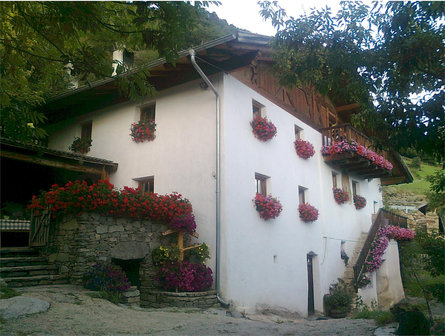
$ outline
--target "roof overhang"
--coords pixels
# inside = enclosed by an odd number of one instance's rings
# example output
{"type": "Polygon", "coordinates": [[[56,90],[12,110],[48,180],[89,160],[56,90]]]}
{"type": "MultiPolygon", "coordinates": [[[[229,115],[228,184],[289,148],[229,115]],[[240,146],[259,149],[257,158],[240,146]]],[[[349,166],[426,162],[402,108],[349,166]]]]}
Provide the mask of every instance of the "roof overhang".
{"type": "Polygon", "coordinates": [[[49,167],[65,169],[71,171],[79,172],[99,176],[104,179],[117,170],[118,164],[108,160],[61,151],[49,149],[40,145],[28,144],[10,139],[0,138],[0,154],[1,158],[10,159],[49,167]]]}

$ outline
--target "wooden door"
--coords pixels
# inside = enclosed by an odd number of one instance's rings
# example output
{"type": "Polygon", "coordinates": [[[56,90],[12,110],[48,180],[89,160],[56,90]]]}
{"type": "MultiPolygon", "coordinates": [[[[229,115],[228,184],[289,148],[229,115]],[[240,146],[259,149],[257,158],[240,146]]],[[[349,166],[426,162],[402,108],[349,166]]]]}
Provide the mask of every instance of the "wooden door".
{"type": "Polygon", "coordinates": [[[50,224],[51,214],[49,210],[45,210],[38,216],[32,215],[31,220],[29,244],[30,247],[41,247],[47,245],[49,236],[50,224]]]}
{"type": "Polygon", "coordinates": [[[311,254],[307,254],[307,263],[308,283],[308,315],[313,315],[314,313],[314,293],[313,272],[313,257],[311,254]]]}

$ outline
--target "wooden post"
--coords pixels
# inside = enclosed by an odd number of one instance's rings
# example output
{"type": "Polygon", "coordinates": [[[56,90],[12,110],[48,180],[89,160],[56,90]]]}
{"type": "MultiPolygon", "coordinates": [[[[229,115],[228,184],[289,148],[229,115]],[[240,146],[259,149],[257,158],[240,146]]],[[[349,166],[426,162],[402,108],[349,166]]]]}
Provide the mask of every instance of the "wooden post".
{"type": "Polygon", "coordinates": [[[180,261],[182,262],[184,258],[184,250],[183,239],[184,233],[183,231],[179,231],[178,234],[178,246],[180,254],[179,258],[179,262],[180,261]]]}

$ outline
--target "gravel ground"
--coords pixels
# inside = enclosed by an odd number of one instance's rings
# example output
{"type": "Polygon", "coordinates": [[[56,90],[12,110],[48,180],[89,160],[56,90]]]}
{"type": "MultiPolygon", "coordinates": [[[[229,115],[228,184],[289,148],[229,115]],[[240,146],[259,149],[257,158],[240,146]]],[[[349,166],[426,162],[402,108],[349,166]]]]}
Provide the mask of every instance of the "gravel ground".
{"type": "Polygon", "coordinates": [[[208,310],[171,308],[167,309],[153,309],[133,308],[113,304],[105,300],[90,297],[86,291],[79,287],[68,285],[44,286],[19,289],[24,295],[43,299],[51,303],[50,309],[46,312],[5,321],[0,326],[0,332],[1,336],[12,335],[18,336],[31,335],[182,335],[217,335],[222,334],[245,335],[352,335],[358,335],[371,336],[376,328],[374,320],[331,319],[325,320],[309,320],[305,319],[291,320],[272,315],[250,315],[245,318],[235,318],[227,315],[225,309],[213,308],[208,310]]]}

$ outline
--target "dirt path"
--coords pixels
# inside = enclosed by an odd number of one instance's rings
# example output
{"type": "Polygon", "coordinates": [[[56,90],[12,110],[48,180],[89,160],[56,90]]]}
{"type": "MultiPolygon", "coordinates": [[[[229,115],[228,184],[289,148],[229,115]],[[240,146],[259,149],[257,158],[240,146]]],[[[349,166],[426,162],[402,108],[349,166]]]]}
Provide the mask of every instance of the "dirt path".
{"type": "Polygon", "coordinates": [[[81,288],[69,285],[45,287],[47,286],[22,289],[24,295],[43,299],[51,303],[51,307],[47,312],[7,321],[0,325],[0,332],[1,336],[12,335],[20,336],[29,335],[192,335],[221,335],[225,334],[240,335],[357,335],[371,336],[376,326],[372,320],[333,319],[316,321],[309,321],[305,319],[295,320],[289,320],[275,316],[249,316],[245,318],[235,318],[226,315],[226,310],[215,308],[206,310],[192,309],[150,309],[132,308],[115,305],[105,300],[92,298],[81,288]]]}

